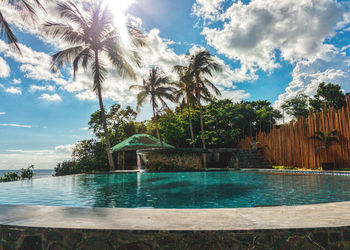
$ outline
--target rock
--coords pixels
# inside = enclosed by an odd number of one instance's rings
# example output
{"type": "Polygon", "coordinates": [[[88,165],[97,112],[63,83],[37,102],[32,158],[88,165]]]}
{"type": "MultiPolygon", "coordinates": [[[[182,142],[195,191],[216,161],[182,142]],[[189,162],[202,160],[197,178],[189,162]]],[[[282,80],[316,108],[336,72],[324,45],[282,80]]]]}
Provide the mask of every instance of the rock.
{"type": "Polygon", "coordinates": [[[68,244],[73,247],[75,247],[80,241],[81,243],[82,238],[82,234],[78,233],[67,233],[66,239],[68,244]]]}
{"type": "Polygon", "coordinates": [[[42,240],[40,236],[28,236],[26,237],[25,237],[20,248],[22,250],[29,250],[38,249],[42,249],[42,240]]]}
{"type": "Polygon", "coordinates": [[[94,250],[101,249],[105,250],[114,249],[110,244],[108,240],[104,240],[99,238],[89,238],[86,240],[84,240],[82,246],[78,248],[84,250],[94,250]]]}
{"type": "Polygon", "coordinates": [[[68,250],[68,248],[62,244],[58,243],[54,243],[50,245],[48,249],[49,250],[68,250]]]}
{"type": "Polygon", "coordinates": [[[118,248],[120,250],[151,250],[152,248],[152,247],[142,242],[137,242],[135,243],[131,243],[123,245],[118,248]]]}
{"type": "Polygon", "coordinates": [[[2,234],[3,240],[10,241],[14,241],[18,240],[21,235],[21,232],[17,230],[7,230],[9,231],[4,231],[2,234]]]}
{"type": "Polygon", "coordinates": [[[57,241],[61,242],[63,241],[63,237],[61,233],[52,231],[48,231],[45,236],[46,236],[46,240],[47,239],[50,241],[57,241]]]}

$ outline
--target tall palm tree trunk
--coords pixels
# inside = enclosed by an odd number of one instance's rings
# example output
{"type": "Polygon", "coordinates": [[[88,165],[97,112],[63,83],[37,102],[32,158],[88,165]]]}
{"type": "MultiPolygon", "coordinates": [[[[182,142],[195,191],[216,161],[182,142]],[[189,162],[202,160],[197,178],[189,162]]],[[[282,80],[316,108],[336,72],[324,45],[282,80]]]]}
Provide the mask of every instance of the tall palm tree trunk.
{"type": "MultiPolygon", "coordinates": [[[[201,132],[202,145],[203,149],[207,149],[206,148],[204,133],[204,125],[203,118],[202,109],[200,101],[200,95],[198,87],[198,84],[197,87],[197,99],[199,107],[200,114],[201,132]]],[[[207,167],[207,157],[206,153],[204,153],[202,154],[203,160],[203,168],[206,169],[207,167]]],[[[197,82],[199,82],[199,76],[197,79],[197,82]]]]}
{"type": "Polygon", "coordinates": [[[206,149],[205,139],[204,132],[204,123],[203,119],[202,108],[200,104],[199,105],[200,117],[201,129],[201,133],[202,145],[203,149],[206,149]]]}
{"type": "MultiPolygon", "coordinates": [[[[111,151],[110,140],[109,134],[106,121],[105,111],[103,103],[101,88],[101,86],[100,82],[98,82],[99,77],[94,77],[95,83],[96,87],[97,85],[97,90],[99,102],[102,123],[104,131],[106,143],[106,148],[110,170],[114,170],[115,168],[113,158],[111,151]]],[[[96,69],[95,74],[96,76],[100,74],[99,63],[99,58],[98,53],[95,49],[95,65],[96,69]]]]}
{"type": "Polygon", "coordinates": [[[155,120],[155,124],[156,132],[158,140],[160,140],[160,135],[158,125],[158,118],[156,114],[154,104],[152,104],[153,110],[153,116],[155,120]]]}
{"type": "Polygon", "coordinates": [[[193,144],[194,140],[194,137],[193,128],[191,114],[190,108],[188,103],[187,102],[187,106],[189,117],[189,121],[190,131],[192,143],[192,146],[195,147],[194,142],[193,144]]]}

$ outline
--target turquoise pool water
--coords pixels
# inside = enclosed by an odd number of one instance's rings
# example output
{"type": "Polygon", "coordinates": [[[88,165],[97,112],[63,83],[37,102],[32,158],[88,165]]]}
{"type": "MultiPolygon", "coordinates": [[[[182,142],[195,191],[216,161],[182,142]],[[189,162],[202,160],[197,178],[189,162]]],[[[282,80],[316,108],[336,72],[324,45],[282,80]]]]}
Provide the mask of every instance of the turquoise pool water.
{"type": "Polygon", "coordinates": [[[233,171],[231,172],[192,172],[104,174],[83,175],[37,179],[29,181],[6,183],[0,183],[0,204],[44,205],[51,206],[98,207],[126,207],[130,208],[141,207],[164,208],[225,208],[282,205],[294,205],[346,201],[350,201],[350,176],[340,176],[313,174],[292,174],[268,173],[252,171],[233,171]]]}

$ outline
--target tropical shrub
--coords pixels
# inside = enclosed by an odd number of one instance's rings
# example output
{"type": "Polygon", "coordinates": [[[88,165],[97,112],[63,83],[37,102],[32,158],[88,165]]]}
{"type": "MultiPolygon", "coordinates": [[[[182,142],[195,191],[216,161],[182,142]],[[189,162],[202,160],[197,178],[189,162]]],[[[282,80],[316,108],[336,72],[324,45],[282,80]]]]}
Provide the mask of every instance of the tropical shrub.
{"type": "Polygon", "coordinates": [[[8,182],[13,181],[24,180],[28,179],[28,180],[32,179],[35,174],[33,173],[34,165],[32,165],[26,168],[22,168],[20,171],[12,172],[5,173],[3,177],[0,177],[0,182],[8,182]]]}

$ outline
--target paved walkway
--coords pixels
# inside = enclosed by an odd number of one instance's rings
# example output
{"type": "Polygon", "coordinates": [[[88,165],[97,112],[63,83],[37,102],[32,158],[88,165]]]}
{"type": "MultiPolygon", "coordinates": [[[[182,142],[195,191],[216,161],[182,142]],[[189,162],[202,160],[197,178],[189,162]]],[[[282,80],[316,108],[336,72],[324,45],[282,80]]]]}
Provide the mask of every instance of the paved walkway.
{"type": "Polygon", "coordinates": [[[0,224],[6,225],[32,227],[59,228],[94,229],[144,230],[238,230],[271,229],[310,228],[333,227],[350,226],[350,202],[295,206],[264,207],[250,208],[220,209],[168,209],[116,208],[82,208],[60,207],[28,206],[22,206],[0,205],[0,224]]]}

